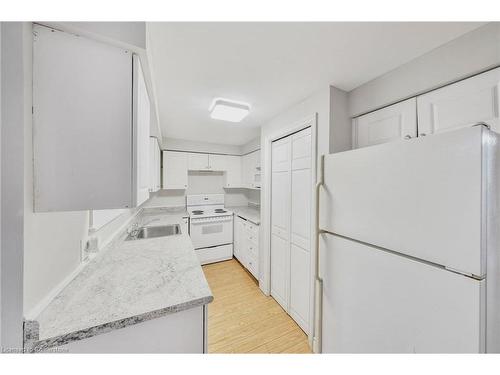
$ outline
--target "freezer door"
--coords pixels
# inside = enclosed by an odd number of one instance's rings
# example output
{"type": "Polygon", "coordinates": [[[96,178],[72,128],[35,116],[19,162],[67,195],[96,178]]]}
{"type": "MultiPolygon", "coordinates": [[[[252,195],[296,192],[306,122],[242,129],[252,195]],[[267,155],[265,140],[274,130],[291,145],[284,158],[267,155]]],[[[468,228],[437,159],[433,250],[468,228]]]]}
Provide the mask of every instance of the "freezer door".
{"type": "Polygon", "coordinates": [[[323,279],[323,316],[322,345],[324,353],[433,353],[437,352],[460,353],[479,353],[485,351],[484,318],[484,281],[480,281],[433,266],[336,236],[326,234],[321,236],[321,275],[323,279]]]}
{"type": "Polygon", "coordinates": [[[330,232],[400,252],[470,274],[481,276],[485,275],[485,245],[482,241],[486,222],[486,178],[489,168],[496,168],[486,154],[495,150],[494,142],[489,142],[497,136],[481,125],[406,141],[402,141],[325,156],[324,188],[321,194],[320,221],[321,228],[330,232]]]}

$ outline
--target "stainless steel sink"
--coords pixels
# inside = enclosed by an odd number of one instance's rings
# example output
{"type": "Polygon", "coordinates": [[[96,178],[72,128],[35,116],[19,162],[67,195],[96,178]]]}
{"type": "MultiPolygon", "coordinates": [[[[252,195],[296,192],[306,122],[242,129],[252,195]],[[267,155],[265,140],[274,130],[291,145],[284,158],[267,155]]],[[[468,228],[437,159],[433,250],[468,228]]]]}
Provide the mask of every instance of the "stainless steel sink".
{"type": "Polygon", "coordinates": [[[174,224],[172,225],[158,226],[154,226],[142,227],[131,231],[125,240],[131,240],[146,239],[160,237],[168,236],[177,235],[181,234],[180,224],[174,224]]]}

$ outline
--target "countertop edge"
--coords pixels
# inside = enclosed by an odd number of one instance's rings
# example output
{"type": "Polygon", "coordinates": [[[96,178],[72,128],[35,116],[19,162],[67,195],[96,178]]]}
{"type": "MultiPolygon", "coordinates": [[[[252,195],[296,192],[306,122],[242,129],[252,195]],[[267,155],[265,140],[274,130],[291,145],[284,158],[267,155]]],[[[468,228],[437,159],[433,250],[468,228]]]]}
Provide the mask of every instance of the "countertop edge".
{"type": "Polygon", "coordinates": [[[133,325],[174,313],[183,311],[200,306],[207,305],[213,301],[213,295],[207,296],[164,308],[118,320],[76,331],[46,339],[39,340],[39,323],[35,320],[24,320],[24,352],[31,353],[42,352],[47,349],[63,345],[109,332],[118,329],[133,325]]]}
{"type": "Polygon", "coordinates": [[[245,206],[235,206],[231,207],[226,207],[230,210],[233,211],[234,215],[241,217],[248,221],[249,221],[254,224],[260,226],[260,219],[256,220],[250,215],[246,212],[244,211],[247,209],[254,210],[260,213],[259,209],[253,208],[249,208],[245,206]]]}

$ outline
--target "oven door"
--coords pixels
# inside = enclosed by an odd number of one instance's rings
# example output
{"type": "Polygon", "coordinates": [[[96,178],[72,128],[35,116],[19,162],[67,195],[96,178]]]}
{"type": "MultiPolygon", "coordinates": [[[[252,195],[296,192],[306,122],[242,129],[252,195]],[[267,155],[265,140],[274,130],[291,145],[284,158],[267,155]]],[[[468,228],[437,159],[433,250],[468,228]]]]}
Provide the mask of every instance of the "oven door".
{"type": "Polygon", "coordinates": [[[196,249],[227,244],[231,244],[233,241],[233,216],[224,216],[204,218],[190,218],[190,236],[195,249],[196,249]]]}

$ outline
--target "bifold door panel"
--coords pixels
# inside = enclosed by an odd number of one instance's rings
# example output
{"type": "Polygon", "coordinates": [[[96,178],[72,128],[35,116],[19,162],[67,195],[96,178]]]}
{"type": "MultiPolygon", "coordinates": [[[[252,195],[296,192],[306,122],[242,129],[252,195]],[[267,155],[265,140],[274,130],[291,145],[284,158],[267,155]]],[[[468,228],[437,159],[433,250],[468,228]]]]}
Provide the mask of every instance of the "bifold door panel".
{"type": "Polygon", "coordinates": [[[307,334],[310,330],[311,271],[311,193],[312,189],[311,170],[311,128],[307,128],[272,143],[272,149],[271,232],[271,294],[307,334]]]}

